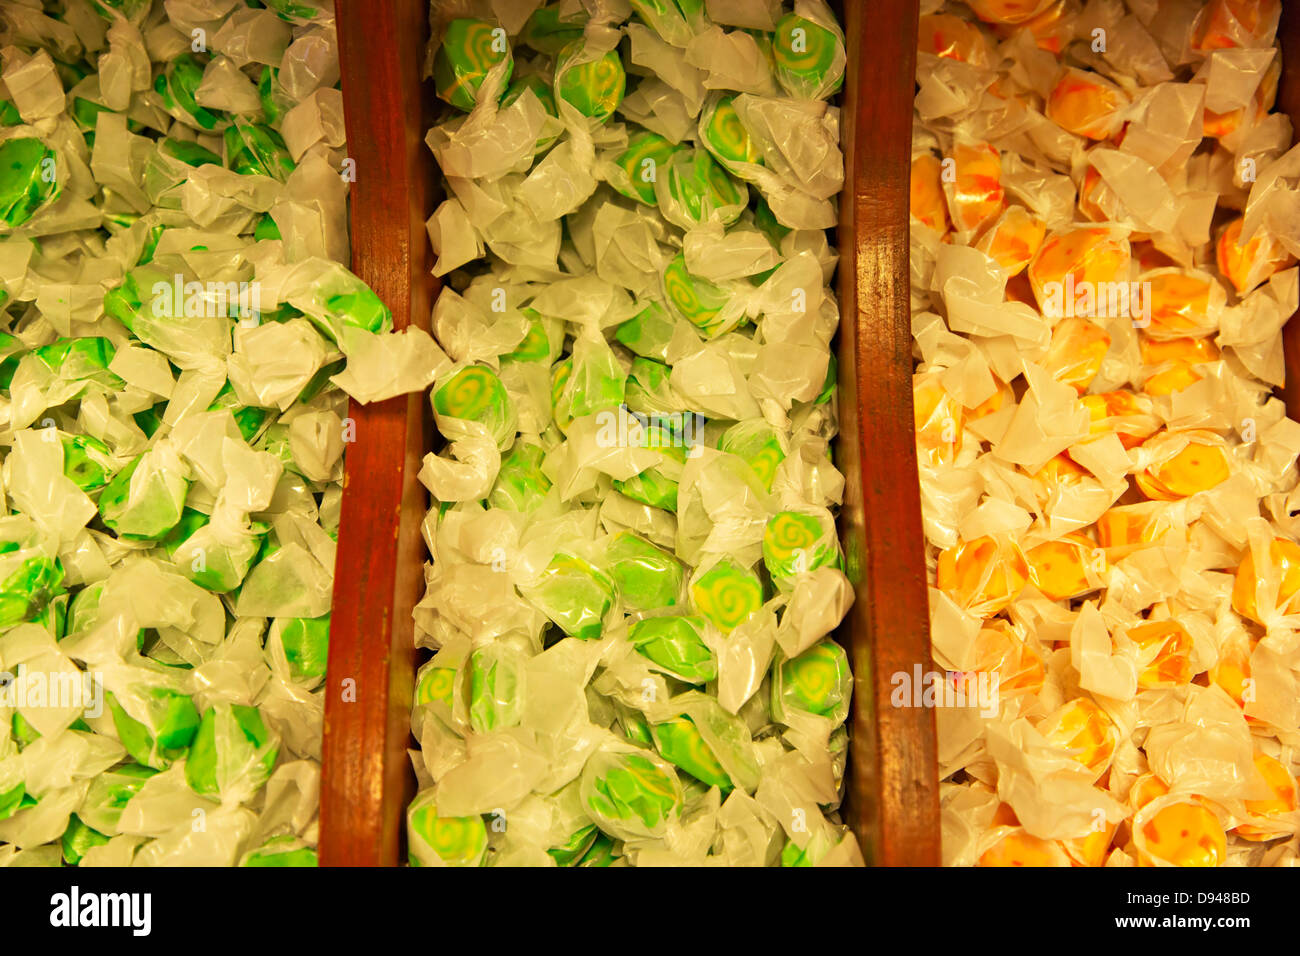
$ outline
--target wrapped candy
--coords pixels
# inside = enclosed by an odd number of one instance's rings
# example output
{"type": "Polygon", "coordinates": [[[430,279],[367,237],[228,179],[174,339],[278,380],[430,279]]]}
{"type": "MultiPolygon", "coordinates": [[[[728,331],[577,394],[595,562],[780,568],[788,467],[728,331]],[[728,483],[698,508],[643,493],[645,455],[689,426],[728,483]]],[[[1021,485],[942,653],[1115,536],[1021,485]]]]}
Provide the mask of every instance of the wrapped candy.
{"type": "Polygon", "coordinates": [[[504,30],[489,21],[463,18],[450,21],[434,59],[434,80],[439,98],[466,113],[474,108],[479,90],[490,72],[503,63],[502,87],[509,80],[513,65],[510,48],[504,30]]]}

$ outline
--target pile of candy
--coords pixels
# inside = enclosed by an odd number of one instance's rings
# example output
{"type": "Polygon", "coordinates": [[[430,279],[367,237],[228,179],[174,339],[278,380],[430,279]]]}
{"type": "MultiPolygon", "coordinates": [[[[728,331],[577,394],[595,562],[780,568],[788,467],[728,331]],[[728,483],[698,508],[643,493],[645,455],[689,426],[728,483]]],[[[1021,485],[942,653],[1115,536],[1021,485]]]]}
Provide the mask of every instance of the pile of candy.
{"type": "Polygon", "coordinates": [[[15,0],[0,7],[0,442],[4,451],[0,562],[0,864],[308,866],[315,863],[322,700],[347,411],[346,390],[364,401],[427,386],[442,355],[427,336],[392,335],[389,311],[341,262],[348,256],[344,138],[332,4],[319,0],[198,0],[164,4],[145,0],[15,0]],[[423,356],[426,373],[394,376],[395,356],[423,356]]]}
{"type": "Polygon", "coordinates": [[[631,1],[631,20],[623,3],[529,5],[517,22],[493,20],[488,4],[433,25],[432,74],[448,114],[427,136],[445,178],[446,198],[428,224],[446,286],[434,307],[434,333],[455,364],[439,372],[431,399],[446,449],[426,458],[421,477],[436,499],[424,529],[432,555],[416,620],[419,645],[438,651],[419,673],[412,727],[422,746],[414,761],[421,788],[407,815],[411,862],[420,865],[805,865],[861,862],[857,842],[838,819],[851,682],[846,653],[829,637],[853,600],[833,522],[844,484],[828,453],[836,429],[835,368],[830,348],[839,312],[828,286],[837,259],[827,241],[843,176],[838,110],[826,102],[844,82],[843,32],[821,0],[715,0],[631,1]]]}
{"type": "Polygon", "coordinates": [[[963,865],[1294,865],[1297,861],[1297,763],[1300,759],[1300,499],[1295,462],[1300,432],[1272,390],[1283,382],[1280,328],[1297,309],[1300,161],[1287,117],[1270,112],[1279,83],[1278,0],[1078,2],[1074,0],[922,2],[912,173],[912,260],[916,430],[931,578],[932,641],[936,660],[962,691],[992,690],[996,698],[938,711],[945,860],[963,865]]]}

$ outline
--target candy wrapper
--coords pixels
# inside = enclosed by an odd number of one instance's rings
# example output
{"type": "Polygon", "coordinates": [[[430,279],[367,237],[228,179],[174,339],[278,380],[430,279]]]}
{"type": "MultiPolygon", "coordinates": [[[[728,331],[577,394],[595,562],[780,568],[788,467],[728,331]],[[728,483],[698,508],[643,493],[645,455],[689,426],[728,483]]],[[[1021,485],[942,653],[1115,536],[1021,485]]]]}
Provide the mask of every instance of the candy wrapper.
{"type": "Polygon", "coordinates": [[[449,108],[426,138],[446,178],[447,198],[428,223],[445,286],[434,308],[434,331],[451,362],[438,370],[430,401],[446,446],[427,456],[420,476],[436,499],[425,523],[427,593],[415,612],[418,644],[436,653],[421,669],[412,717],[420,792],[407,812],[413,865],[861,865],[860,850],[839,816],[851,679],[845,654],[830,637],[853,601],[833,519],[844,487],[827,449],[836,431],[834,337],[839,311],[828,286],[836,259],[825,235],[843,179],[838,109],[828,101],[844,81],[844,35],[822,2],[649,4],[538,7],[521,25],[498,3],[433,7],[432,76],[449,108]]]}
{"type": "Polygon", "coordinates": [[[911,177],[912,286],[917,447],[931,580],[932,642],[947,696],[938,713],[944,859],[960,866],[1269,866],[1295,860],[1298,732],[1294,522],[1285,508],[1295,497],[1300,430],[1271,391],[1282,379],[1280,328],[1298,306],[1294,204],[1297,166],[1287,118],[1270,113],[1277,90],[1277,4],[1209,1],[1182,6],[973,1],[923,3],[911,177]]]}
{"type": "Polygon", "coordinates": [[[142,0],[66,4],[9,4],[0,16],[0,437],[5,495],[0,523],[0,857],[53,864],[315,866],[324,678],[349,395],[371,402],[427,386],[450,362],[425,332],[393,333],[390,311],[348,268],[347,182],[337,46],[329,4],[311,2],[164,4],[142,0]]]}

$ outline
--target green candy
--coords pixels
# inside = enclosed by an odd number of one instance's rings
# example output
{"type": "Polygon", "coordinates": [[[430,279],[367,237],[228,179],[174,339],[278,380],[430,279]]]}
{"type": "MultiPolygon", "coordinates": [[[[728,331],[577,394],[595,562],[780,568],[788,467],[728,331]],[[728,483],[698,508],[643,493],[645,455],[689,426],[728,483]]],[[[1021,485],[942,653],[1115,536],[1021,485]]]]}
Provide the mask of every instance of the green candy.
{"type": "Polygon", "coordinates": [[[523,590],[525,596],[569,636],[584,640],[600,638],[603,629],[603,619],[613,605],[615,593],[614,583],[609,576],[581,558],[565,553],[557,553],[542,574],[537,583],[523,590]]]}
{"type": "Polygon", "coordinates": [[[449,23],[434,58],[433,76],[438,97],[458,109],[468,113],[474,109],[478,92],[490,71],[500,63],[505,62],[505,79],[509,79],[514,64],[505,30],[490,22],[476,19],[460,18],[449,23]]]}
{"type": "Polygon", "coordinates": [[[161,542],[167,554],[182,573],[199,586],[216,593],[228,593],[239,586],[257,558],[262,546],[261,538],[270,528],[265,522],[252,522],[250,535],[233,542],[217,535],[211,527],[209,516],[194,509],[184,508],[180,520],[161,542]]]}
{"type": "Polygon", "coordinates": [[[281,135],[269,126],[238,122],[224,130],[224,143],[228,168],[242,175],[262,175],[284,182],[296,167],[281,135]]]}
{"type": "Polygon", "coordinates": [[[278,640],[284,652],[292,677],[299,680],[317,680],[325,675],[328,657],[330,614],[315,618],[296,618],[276,619],[272,626],[270,640],[278,640]]]}
{"type": "Polygon", "coordinates": [[[451,418],[478,422],[484,425],[501,445],[514,433],[514,418],[512,404],[505,387],[495,372],[485,365],[471,365],[463,368],[434,391],[433,408],[441,415],[451,418]]]}
{"type": "Polygon", "coordinates": [[[701,685],[716,679],[718,675],[717,662],[713,652],[705,642],[702,636],[707,623],[705,618],[696,616],[669,616],[648,618],[633,623],[629,630],[629,639],[636,651],[671,676],[692,684],[701,685]]]}
{"type": "Polygon", "coordinates": [[[684,566],[676,557],[651,544],[643,538],[630,531],[624,531],[615,536],[608,546],[606,558],[608,569],[618,588],[625,610],[632,613],[673,606],[680,600],[684,578],[684,566]]]}
{"type": "Polygon", "coordinates": [[[533,12],[525,24],[519,36],[520,41],[534,50],[548,56],[555,56],[569,43],[580,40],[583,36],[586,17],[583,13],[577,19],[561,20],[559,14],[559,4],[554,4],[541,7],[533,12]]]}
{"type": "Polygon", "coordinates": [[[802,573],[822,566],[835,564],[839,558],[834,526],[817,515],[791,511],[782,511],[769,518],[765,526],[762,543],[763,562],[774,581],[783,589],[793,586],[793,579],[802,573]]]}
{"type": "Polygon", "coordinates": [[[425,796],[418,797],[408,810],[409,863],[413,866],[441,866],[470,867],[482,865],[486,855],[488,840],[486,827],[481,816],[455,817],[438,817],[432,791],[425,796]]]}
{"type": "Polygon", "coordinates": [[[842,41],[834,32],[808,19],[789,13],[778,21],[774,44],[775,73],[779,82],[791,96],[804,99],[820,99],[835,93],[842,85],[845,61],[842,41]]]}
{"type": "Polygon", "coordinates": [[[736,455],[747,462],[766,490],[771,491],[777,468],[786,457],[774,430],[764,422],[738,422],[725,431],[719,442],[719,450],[736,455]]]}
{"type": "Polygon", "coordinates": [[[688,321],[708,338],[713,338],[729,329],[740,316],[729,321],[721,315],[731,297],[728,291],[707,280],[691,275],[687,270],[683,252],[672,259],[664,270],[662,279],[664,291],[675,312],[688,321]]]}
{"type": "Polygon", "coordinates": [[[846,653],[838,643],[828,639],[820,642],[794,658],[786,660],[773,668],[772,697],[773,716],[783,721],[791,710],[828,718],[839,724],[846,718],[852,689],[852,678],[846,653]]]}
{"type": "Polygon", "coordinates": [[[556,426],[562,433],[566,433],[573,420],[572,407],[572,388],[573,358],[567,358],[553,365],[551,372],[551,395],[553,416],[556,426]]]}
{"type": "Polygon", "coordinates": [[[673,414],[680,401],[670,384],[671,369],[665,364],[637,356],[633,361],[628,373],[624,403],[630,411],[642,415],[652,415],[673,414]]]}
{"type": "Polygon", "coordinates": [[[222,159],[217,154],[197,143],[169,138],[165,138],[159,142],[159,149],[162,153],[178,160],[191,167],[200,167],[206,165],[222,165],[222,159]]]}
{"type": "Polygon", "coordinates": [[[245,787],[254,791],[262,786],[270,775],[279,753],[279,740],[267,730],[258,707],[223,703],[211,707],[204,713],[185,765],[186,780],[194,793],[218,796],[233,788],[238,791],[245,787]]]}
{"type": "Polygon", "coordinates": [[[623,195],[649,206],[656,205],[655,183],[658,179],[660,169],[665,167],[673,155],[683,148],[660,135],[643,129],[629,138],[628,148],[616,156],[613,161],[622,174],[610,184],[623,195]]]}
{"type": "Polygon", "coordinates": [[[155,80],[154,89],[161,99],[165,109],[176,118],[187,125],[205,131],[214,131],[223,119],[223,115],[218,111],[211,111],[197,103],[195,95],[203,79],[204,68],[191,53],[185,52],[171,60],[155,80]]]}
{"type": "Polygon", "coordinates": [[[704,31],[709,26],[703,0],[631,0],[631,5],[637,16],[655,31],[662,39],[675,46],[685,47],[690,39],[704,31]]]}
{"type": "Polygon", "coordinates": [[[622,731],[624,738],[635,745],[649,749],[654,747],[653,737],[648,723],[641,712],[622,705],[615,705],[618,714],[616,725],[622,731]]]}
{"type": "Polygon", "coordinates": [[[92,134],[96,128],[98,116],[102,113],[112,113],[117,112],[104,105],[80,96],[73,97],[70,113],[78,128],[84,133],[92,134]]]}
{"type": "Polygon", "coordinates": [[[263,215],[258,221],[253,233],[253,237],[257,241],[270,240],[277,240],[282,238],[279,228],[272,217],[268,214],[263,215]]]}
{"type": "Polygon", "coordinates": [[[110,837],[86,825],[74,812],[60,840],[63,860],[70,865],[78,865],[88,849],[109,843],[110,837]]]}
{"type": "Polygon", "coordinates": [[[580,867],[610,867],[619,857],[614,853],[615,842],[603,833],[598,833],[597,837],[581,860],[576,865],[580,867]]]}
{"type": "Polygon", "coordinates": [[[501,356],[502,363],[519,362],[550,362],[552,358],[552,348],[545,321],[535,310],[526,307],[519,310],[529,321],[528,331],[520,342],[512,351],[501,356]]]}
{"type": "Polygon", "coordinates": [[[62,435],[60,438],[64,453],[63,473],[83,491],[94,492],[104,487],[116,472],[114,460],[107,445],[92,436],[86,435],[62,435]]]}
{"type": "Polygon", "coordinates": [[[668,721],[653,725],[651,729],[658,752],[669,762],[709,786],[716,786],[725,792],[735,789],[731,779],[690,718],[679,716],[668,721]]]}
{"type": "Polygon", "coordinates": [[[614,489],[629,498],[642,504],[672,512],[677,512],[678,483],[667,477],[657,468],[652,467],[626,480],[613,480],[614,489]]]}
{"type": "Polygon", "coordinates": [[[754,211],[754,224],[768,239],[775,248],[779,250],[784,237],[792,232],[790,228],[783,225],[776,218],[768,203],[760,197],[757,202],[754,211]]]}
{"type": "Polygon", "coordinates": [[[518,724],[522,714],[524,696],[522,682],[526,658],[511,644],[494,643],[475,649],[470,656],[470,722],[474,732],[481,733],[518,724]]]}
{"type": "Polygon", "coordinates": [[[10,100],[0,99],[0,127],[4,127],[20,125],[23,123],[21,115],[14,104],[10,100]]]}
{"type": "Polygon", "coordinates": [[[729,556],[723,556],[707,570],[698,574],[690,586],[690,597],[696,611],[705,617],[724,633],[729,633],[746,620],[763,606],[763,584],[755,573],[739,564],[729,556]]]}
{"type": "Polygon", "coordinates": [[[270,839],[259,848],[246,853],[238,864],[242,867],[270,867],[274,868],[289,867],[318,867],[318,859],[316,851],[298,838],[290,835],[282,835],[270,839]]]}
{"type": "Polygon", "coordinates": [[[523,441],[517,441],[503,461],[497,479],[487,499],[489,506],[509,511],[524,512],[533,510],[541,504],[552,484],[541,468],[545,453],[541,446],[523,441]]]}
{"type": "Polygon", "coordinates": [[[605,833],[624,839],[662,836],[670,820],[679,817],[684,798],[681,784],[671,765],[655,754],[641,751],[633,752],[605,751],[593,755],[584,767],[581,790],[585,807],[589,815],[605,833]]]}
{"type": "Polygon", "coordinates": [[[781,852],[781,867],[810,867],[814,865],[808,853],[792,841],[788,841],[781,852]]]}
{"type": "Polygon", "coordinates": [[[705,149],[684,149],[674,153],[667,161],[655,184],[657,203],[664,217],[674,224],[687,231],[702,223],[716,222],[726,227],[737,221],[748,205],[748,190],[733,179],[705,149]]]}
{"type": "Polygon", "coordinates": [[[361,279],[339,265],[333,272],[319,279],[312,290],[312,302],[300,305],[304,313],[331,341],[337,342],[344,326],[349,326],[376,334],[392,330],[392,312],[361,279]]]}
{"type": "Polygon", "coordinates": [[[38,211],[56,199],[61,192],[57,154],[39,139],[28,137],[16,137],[0,142],[0,221],[11,229],[23,225],[38,211]]]}
{"type": "Polygon", "coordinates": [[[21,810],[37,805],[40,799],[27,792],[25,784],[21,781],[7,790],[0,793],[0,820],[8,819],[21,810]]]}
{"type": "Polygon", "coordinates": [[[593,823],[577,830],[572,836],[561,845],[548,849],[547,853],[555,860],[558,866],[570,867],[578,864],[595,842],[600,833],[598,829],[593,823]]]}
{"type": "MultiPolygon", "coordinates": [[[[535,74],[513,80],[501,100],[502,108],[510,107],[527,90],[531,90],[538,98],[548,115],[557,119],[559,118],[552,88],[539,76],[535,74]]],[[[560,133],[558,129],[549,135],[543,133],[538,139],[534,148],[535,153],[542,153],[558,140],[560,133]]]]}
{"type": "Polygon", "coordinates": [[[36,348],[32,353],[47,369],[66,381],[90,381],[114,391],[124,388],[125,382],[108,368],[116,353],[116,348],[109,339],[101,337],[74,338],[60,338],[47,345],[36,348]]]}
{"type": "Polygon", "coordinates": [[[31,743],[40,738],[41,734],[24,718],[20,712],[14,711],[11,722],[11,738],[18,744],[19,752],[31,743]]]}
{"type": "Polygon", "coordinates": [[[575,40],[566,45],[558,54],[555,72],[555,91],[558,99],[562,99],[583,115],[602,124],[611,116],[622,101],[626,84],[626,73],[617,51],[609,51],[597,59],[582,59],[585,49],[585,40],[575,40]]]}
{"type": "Polygon", "coordinates": [[[115,475],[104,488],[99,498],[98,507],[103,523],[121,537],[130,540],[154,540],[162,537],[178,524],[182,516],[183,506],[190,484],[189,479],[167,467],[158,454],[151,450],[142,454],[115,475]]]}
{"type": "Polygon", "coordinates": [[[116,832],[122,811],[131,798],[141,789],[147,780],[159,771],[136,763],[124,763],[101,773],[93,779],[77,814],[88,826],[97,831],[108,833],[116,832]]]}
{"type": "Polygon", "coordinates": [[[143,694],[145,707],[145,721],[138,720],[127,713],[110,691],[106,696],[111,715],[121,743],[131,757],[139,764],[160,770],[165,769],[187,752],[200,726],[200,718],[191,698],[182,693],[161,686],[146,688],[143,694]]]}
{"type": "Polygon", "coordinates": [[[241,403],[233,387],[227,381],[207,408],[208,411],[230,410],[242,437],[247,442],[252,442],[261,429],[270,419],[270,412],[264,408],[246,406],[241,403]]]}
{"type": "Polygon", "coordinates": [[[148,10],[153,0],[90,0],[91,5],[99,15],[110,22],[114,22],[121,16],[134,20],[138,14],[148,10]]]}
{"type": "Polygon", "coordinates": [[[675,322],[663,305],[653,301],[648,303],[632,318],[619,325],[615,332],[615,339],[637,355],[662,362],[667,360],[668,349],[675,327],[675,322]]]}
{"type": "Polygon", "coordinates": [[[259,79],[258,92],[265,120],[269,124],[278,123],[286,111],[294,105],[278,82],[278,68],[269,66],[263,66],[259,79]]]}
{"type": "Polygon", "coordinates": [[[438,701],[445,703],[449,709],[453,706],[457,669],[452,667],[428,666],[420,673],[414,694],[413,704],[417,707],[422,706],[438,701]]]}
{"type": "Polygon", "coordinates": [[[699,128],[700,141],[709,152],[728,168],[735,164],[763,164],[762,154],[742,123],[734,107],[735,95],[725,95],[718,99],[711,109],[706,108],[701,117],[699,128]]]}
{"type": "Polygon", "coordinates": [[[0,554],[19,553],[16,567],[6,558],[0,567],[11,568],[0,582],[0,627],[7,627],[26,621],[38,620],[53,598],[67,590],[63,587],[64,569],[58,558],[50,558],[38,553],[26,558],[22,554],[33,554],[34,549],[24,548],[15,542],[0,543],[0,554]]]}

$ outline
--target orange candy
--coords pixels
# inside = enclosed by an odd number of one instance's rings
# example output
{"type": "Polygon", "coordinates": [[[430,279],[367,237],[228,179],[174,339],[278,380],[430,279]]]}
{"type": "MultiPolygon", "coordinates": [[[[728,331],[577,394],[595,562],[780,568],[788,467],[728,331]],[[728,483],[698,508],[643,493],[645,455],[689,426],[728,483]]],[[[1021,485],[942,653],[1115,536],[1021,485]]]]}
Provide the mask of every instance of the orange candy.
{"type": "Polygon", "coordinates": [[[1166,795],[1169,791],[1169,787],[1163,780],[1153,773],[1147,773],[1138,777],[1133,783],[1128,796],[1129,805],[1135,810],[1139,810],[1158,797],[1166,795]]]}
{"type": "Polygon", "coordinates": [[[1156,503],[1148,502],[1132,505],[1113,507],[1107,510],[1096,522],[1098,541],[1107,552],[1108,560],[1118,560],[1143,545],[1154,543],[1169,530],[1168,524],[1162,520],[1163,508],[1156,503]]]}
{"type": "Polygon", "coordinates": [[[1220,285],[1209,274],[1178,269],[1159,269],[1144,275],[1141,280],[1145,285],[1150,304],[1150,325],[1145,331],[1156,338],[1206,334],[1217,330],[1218,314],[1226,300],[1226,294],[1220,285]]]}
{"type": "Polygon", "coordinates": [[[1073,387],[1078,393],[1083,394],[1096,376],[1110,348],[1111,337],[1102,327],[1086,319],[1073,317],[1062,319],[1053,329],[1049,350],[1039,363],[1058,380],[1073,387]]]}
{"type": "Polygon", "coordinates": [[[964,409],[943,390],[938,373],[922,373],[914,376],[914,418],[917,441],[918,459],[924,464],[934,465],[951,464],[961,449],[964,409]]]}
{"type": "Polygon", "coordinates": [[[928,14],[920,17],[918,23],[918,51],[987,67],[990,62],[989,48],[984,36],[976,25],[952,14],[928,14]]]}
{"type": "Polygon", "coordinates": [[[1108,769],[1118,742],[1118,730],[1108,715],[1092,699],[1080,697],[1067,703],[1046,718],[1038,729],[1048,741],[1073,752],[1071,756],[1098,777],[1108,769]]]}
{"type": "Polygon", "coordinates": [[[1052,485],[1065,483],[1070,484],[1087,477],[1090,473],[1087,469],[1077,463],[1065,453],[1060,453],[1052,458],[1032,476],[1036,480],[1052,485]]]}
{"type": "MultiPolygon", "coordinates": [[[[1029,30],[1039,48],[1058,56],[1074,36],[1074,19],[1065,0],[1055,0],[1052,4],[1035,16],[1024,22],[1022,27],[1029,30]]],[[[995,28],[1000,35],[1009,37],[1015,31],[1006,25],[995,28]]]]}
{"type": "Polygon", "coordinates": [[[1021,592],[1028,580],[1029,569],[1023,555],[1015,544],[989,536],[983,536],[939,552],[935,584],[972,614],[987,618],[1004,609],[1021,592]]]}
{"type": "Polygon", "coordinates": [[[1001,158],[997,149],[986,143],[959,143],[954,144],[955,182],[945,184],[952,222],[960,233],[976,233],[1000,215],[1005,204],[1004,190],[1001,184],[1001,158]]]}
{"type": "Polygon", "coordinates": [[[948,212],[941,181],[942,167],[941,161],[932,154],[926,153],[914,158],[911,165],[910,180],[910,212],[912,216],[930,228],[942,234],[949,230],[948,212]]]}
{"type": "Polygon", "coordinates": [[[1293,264],[1295,259],[1281,244],[1260,229],[1243,247],[1239,244],[1244,218],[1239,216],[1220,235],[1216,245],[1216,259],[1219,270],[1231,282],[1238,293],[1243,294],[1268,278],[1276,272],[1293,264]]]}
{"type": "Polygon", "coordinates": [[[1014,392],[1010,386],[994,376],[996,387],[995,393],[983,402],[973,408],[967,410],[966,417],[968,421],[975,421],[999,410],[1010,399],[1014,397],[1014,392]]]}
{"type": "Polygon", "coordinates": [[[1159,419],[1155,417],[1151,400],[1148,396],[1139,395],[1127,390],[1117,390],[1112,392],[1084,395],[1080,399],[1089,412],[1091,420],[1090,433],[1096,435],[1112,432],[1116,433],[1123,446],[1130,449],[1139,445],[1159,428],[1159,419]]]}
{"type": "Polygon", "coordinates": [[[1226,834],[1214,813],[1200,803],[1173,803],[1156,812],[1141,828],[1146,841],[1146,853],[1155,858],[1178,866],[1191,867],[1220,866],[1226,857],[1226,834]]]}
{"type": "Polygon", "coordinates": [[[1245,45],[1263,46],[1276,30],[1282,7],[1281,0],[1210,0],[1199,16],[1193,32],[1192,48],[1202,51],[1229,49],[1245,45]]]}
{"type": "Polygon", "coordinates": [[[1248,686],[1247,681],[1251,679],[1250,659],[1257,641],[1244,634],[1238,634],[1229,638],[1220,649],[1217,662],[1208,673],[1209,680],[1222,689],[1241,707],[1245,708],[1248,686]]]}
{"type": "Polygon", "coordinates": [[[1193,433],[1198,436],[1191,439],[1182,450],[1163,462],[1154,464],[1134,476],[1139,489],[1147,498],[1155,500],[1174,501],[1215,487],[1227,479],[1231,474],[1227,454],[1221,445],[1214,442],[1217,437],[1210,433],[1204,433],[1206,437],[1199,437],[1200,433],[1193,433]]]}
{"type": "MultiPolygon", "coordinates": [[[[1090,539],[1081,533],[1071,533],[1059,539],[1041,544],[1026,552],[1030,580],[1050,600],[1064,600],[1077,597],[1097,589],[1098,585],[1089,583],[1088,570],[1098,546],[1090,539]]],[[[1093,569],[1098,573],[1105,572],[1105,554],[1098,554],[1099,566],[1093,569]]]]}
{"type": "Polygon", "coordinates": [[[1070,315],[1105,314],[1112,291],[1118,292],[1117,285],[1129,283],[1130,249],[1127,239],[1114,238],[1109,230],[1099,227],[1081,227],[1051,235],[1043,243],[1028,268],[1027,273],[1040,309],[1046,315],[1057,318],[1070,315]],[[1108,300],[1107,304],[1097,301],[1104,290],[1108,300]]]}
{"type": "Polygon", "coordinates": [[[986,231],[976,244],[977,248],[998,263],[1008,277],[1017,275],[1028,265],[1040,248],[1045,236],[1045,226],[1022,206],[1014,205],[1008,207],[996,224],[986,231]]]}
{"type": "Polygon", "coordinates": [[[1093,140],[1108,139],[1119,131],[1122,124],[1122,110],[1129,104],[1129,98],[1118,86],[1095,73],[1067,67],[1060,75],[1047,100],[1046,113],[1049,119],[1068,131],[1093,140]]]}
{"type": "Polygon", "coordinates": [[[1190,659],[1192,640],[1190,635],[1179,623],[1169,620],[1147,622],[1128,629],[1126,636],[1138,646],[1144,666],[1138,677],[1138,686],[1142,689],[1167,689],[1189,683],[1193,675],[1190,659]]]}
{"type": "MultiPolygon", "coordinates": [[[[1272,797],[1262,800],[1245,800],[1245,806],[1248,812],[1257,816],[1270,817],[1293,813],[1298,809],[1297,784],[1287,767],[1274,758],[1257,752],[1254,757],[1254,764],[1272,792],[1272,797]]],[[[1233,830],[1239,836],[1250,841],[1265,841],[1289,835],[1293,828],[1268,827],[1249,824],[1241,824],[1233,830]]]]}
{"type": "MultiPolygon", "coordinates": [[[[1278,581],[1278,588],[1275,605],[1281,613],[1288,614],[1300,612],[1300,600],[1296,600],[1300,587],[1300,546],[1286,538],[1276,537],[1269,546],[1269,562],[1278,581]]],[[[1253,553],[1248,550],[1238,568],[1232,593],[1232,607],[1241,615],[1262,624],[1257,602],[1258,589],[1265,584],[1263,577],[1257,573],[1253,553]]]]}
{"type": "Polygon", "coordinates": [[[968,5],[978,17],[986,22],[1008,24],[1023,23],[1037,16],[1050,6],[1054,0],[969,0],[968,5]]]}
{"type": "Polygon", "coordinates": [[[1117,824],[1107,823],[1103,829],[1092,831],[1085,837],[1062,841],[1062,846],[1076,866],[1099,867],[1104,865],[1106,856],[1118,827],[1117,824]]]}
{"type": "Polygon", "coordinates": [[[1151,395],[1165,395],[1186,388],[1202,378],[1201,374],[1195,370],[1194,366],[1215,361],[1219,358],[1219,350],[1209,338],[1183,338],[1160,341],[1142,338],[1141,349],[1143,365],[1158,369],[1145,379],[1144,390],[1151,395]]]}
{"type": "Polygon", "coordinates": [[[1069,865],[1069,860],[1056,844],[1036,837],[1023,830],[1010,832],[980,857],[977,865],[981,867],[1048,867],[1069,865]]]}
{"type": "MultiPolygon", "coordinates": [[[[1010,625],[1001,620],[993,620],[980,631],[976,639],[975,650],[977,663],[976,673],[997,674],[999,699],[1005,699],[1022,693],[1035,694],[1041,691],[1045,675],[1044,661],[1010,625]]],[[[967,689],[972,694],[977,688],[973,686],[967,689]]]]}

